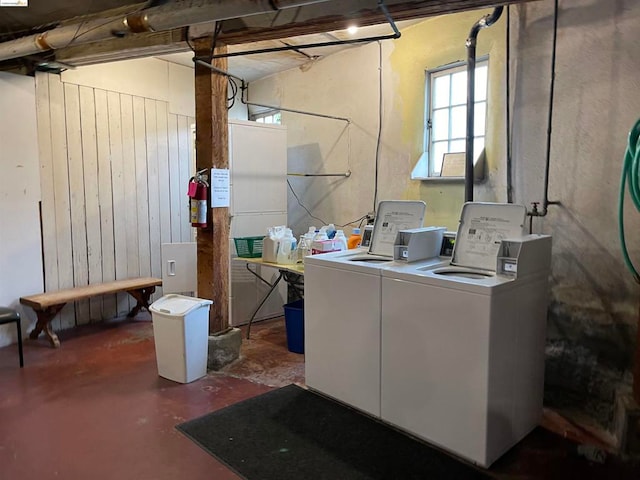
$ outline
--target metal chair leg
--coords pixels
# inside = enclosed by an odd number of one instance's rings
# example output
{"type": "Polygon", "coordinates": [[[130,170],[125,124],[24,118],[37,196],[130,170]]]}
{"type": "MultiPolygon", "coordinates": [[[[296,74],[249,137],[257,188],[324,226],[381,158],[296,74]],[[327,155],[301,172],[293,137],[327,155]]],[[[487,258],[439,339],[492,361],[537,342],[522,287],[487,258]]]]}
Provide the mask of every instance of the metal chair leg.
{"type": "Polygon", "coordinates": [[[21,324],[21,320],[19,316],[16,322],[17,328],[17,336],[19,352],[19,356],[20,368],[24,368],[23,348],[22,339],[21,324]]]}

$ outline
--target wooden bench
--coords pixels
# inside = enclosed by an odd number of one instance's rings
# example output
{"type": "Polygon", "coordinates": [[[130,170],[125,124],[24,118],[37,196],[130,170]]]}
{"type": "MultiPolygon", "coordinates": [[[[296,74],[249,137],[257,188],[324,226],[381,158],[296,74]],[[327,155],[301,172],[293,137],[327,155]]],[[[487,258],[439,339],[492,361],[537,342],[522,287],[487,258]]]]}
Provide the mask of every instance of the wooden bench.
{"type": "Polygon", "coordinates": [[[155,291],[155,287],[162,285],[162,280],[155,278],[148,277],[114,281],[99,284],[95,284],[22,297],[20,299],[20,303],[30,306],[35,312],[37,316],[37,322],[35,328],[30,334],[30,339],[36,339],[43,330],[54,348],[61,346],[56,334],[52,331],[50,323],[55,316],[68,302],[81,300],[100,295],[122,292],[127,292],[136,299],[137,303],[127,316],[134,317],[143,308],[149,310],[149,298],[155,291]]]}

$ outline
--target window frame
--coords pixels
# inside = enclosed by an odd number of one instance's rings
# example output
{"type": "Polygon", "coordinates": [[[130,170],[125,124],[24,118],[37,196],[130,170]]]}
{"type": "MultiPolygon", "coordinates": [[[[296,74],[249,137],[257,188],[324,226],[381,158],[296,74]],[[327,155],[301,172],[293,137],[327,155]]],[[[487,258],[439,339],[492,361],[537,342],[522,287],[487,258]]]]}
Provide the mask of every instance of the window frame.
{"type": "Polygon", "coordinates": [[[255,113],[250,116],[250,120],[260,123],[282,125],[281,111],[278,109],[269,109],[271,110],[266,110],[255,113]],[[264,121],[267,119],[275,120],[277,116],[277,121],[264,121]]]}
{"type": "MultiPolygon", "coordinates": [[[[441,177],[442,167],[439,172],[434,171],[433,145],[435,141],[432,139],[433,133],[433,94],[435,79],[447,75],[452,75],[461,71],[466,71],[467,61],[458,61],[431,69],[425,69],[425,96],[424,113],[423,136],[423,153],[414,171],[418,168],[421,161],[426,161],[426,177],[422,176],[414,176],[414,178],[429,179],[459,179],[463,177],[441,177]]],[[[490,64],[488,55],[484,55],[476,59],[476,70],[480,67],[486,66],[487,70],[487,76],[485,98],[484,100],[474,102],[476,106],[481,103],[485,103],[485,128],[482,135],[474,135],[474,140],[478,138],[485,138],[484,145],[486,145],[487,122],[489,93],[489,76],[490,64]]],[[[459,106],[465,106],[465,120],[466,118],[466,89],[465,92],[465,104],[452,104],[451,99],[451,90],[449,93],[449,100],[446,106],[437,108],[436,110],[442,110],[447,109],[450,116],[452,108],[459,106]]],[[[449,121],[447,136],[446,141],[466,140],[466,127],[465,130],[465,137],[453,139],[451,135],[451,121],[449,121]]],[[[474,147],[474,156],[478,159],[482,152],[478,151],[474,147]]]]}

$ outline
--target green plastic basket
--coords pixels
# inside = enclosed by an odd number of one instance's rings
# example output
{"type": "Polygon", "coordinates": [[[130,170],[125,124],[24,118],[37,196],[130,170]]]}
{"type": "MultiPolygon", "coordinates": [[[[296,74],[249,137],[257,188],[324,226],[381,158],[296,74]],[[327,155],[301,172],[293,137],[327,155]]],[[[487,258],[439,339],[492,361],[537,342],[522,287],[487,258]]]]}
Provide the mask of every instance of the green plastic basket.
{"type": "Polygon", "coordinates": [[[236,250],[238,257],[247,258],[258,258],[262,256],[263,244],[263,236],[257,236],[253,237],[246,237],[234,238],[236,250]]]}

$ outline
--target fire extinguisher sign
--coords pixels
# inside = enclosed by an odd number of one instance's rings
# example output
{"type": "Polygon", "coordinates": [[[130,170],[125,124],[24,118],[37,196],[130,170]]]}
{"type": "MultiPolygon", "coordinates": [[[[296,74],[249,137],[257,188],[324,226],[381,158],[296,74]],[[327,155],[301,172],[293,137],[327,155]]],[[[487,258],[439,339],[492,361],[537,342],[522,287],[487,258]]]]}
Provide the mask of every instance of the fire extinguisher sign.
{"type": "Polygon", "coordinates": [[[224,207],[230,207],[230,184],[229,169],[211,169],[211,208],[224,207]]]}

